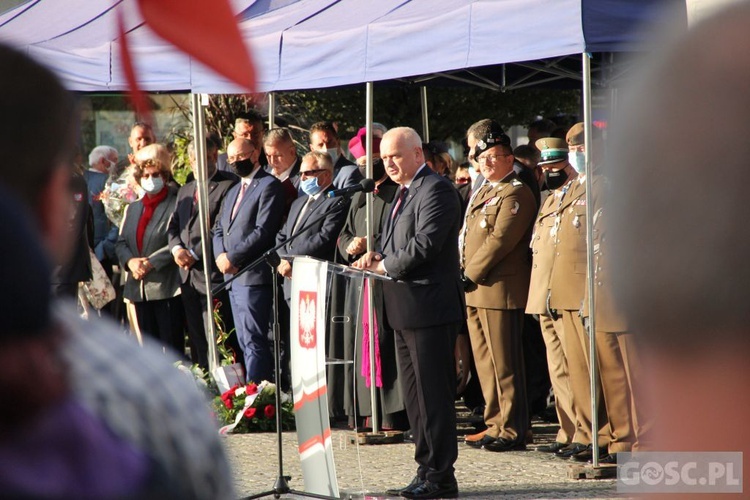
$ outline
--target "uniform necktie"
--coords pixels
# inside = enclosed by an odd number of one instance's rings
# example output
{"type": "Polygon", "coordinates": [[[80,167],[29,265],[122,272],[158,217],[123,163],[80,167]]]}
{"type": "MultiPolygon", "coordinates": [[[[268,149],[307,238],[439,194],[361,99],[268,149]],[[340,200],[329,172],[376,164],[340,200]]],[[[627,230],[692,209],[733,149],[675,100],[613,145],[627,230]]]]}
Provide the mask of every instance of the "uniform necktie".
{"type": "Polygon", "coordinates": [[[235,204],[232,211],[231,217],[232,221],[235,218],[239,208],[241,202],[247,189],[248,183],[242,182],[241,184],[241,188],[239,193],[235,204]]]}
{"type": "Polygon", "coordinates": [[[401,189],[400,193],[391,215],[391,220],[394,221],[398,216],[408,193],[408,189],[404,185],[401,189]]]}

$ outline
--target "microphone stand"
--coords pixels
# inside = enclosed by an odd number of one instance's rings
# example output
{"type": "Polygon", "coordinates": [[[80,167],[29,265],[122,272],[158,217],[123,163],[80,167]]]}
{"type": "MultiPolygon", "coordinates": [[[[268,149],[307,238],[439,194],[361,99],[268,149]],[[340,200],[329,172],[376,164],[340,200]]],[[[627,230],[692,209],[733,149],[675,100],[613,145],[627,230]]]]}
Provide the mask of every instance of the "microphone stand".
{"type": "MultiPolygon", "coordinates": [[[[294,240],[307,231],[312,226],[326,217],[328,213],[323,213],[318,217],[308,222],[286,240],[265,252],[257,259],[241,269],[231,278],[212,290],[213,295],[224,290],[239,276],[265,262],[270,266],[273,280],[273,314],[274,362],[274,373],[276,385],[275,400],[277,451],[277,459],[278,473],[272,489],[246,497],[243,500],[249,500],[273,495],[278,500],[282,494],[292,494],[305,497],[329,500],[335,497],[290,489],[288,482],[292,477],[284,475],[283,458],[283,446],[281,422],[280,369],[280,327],[278,319],[278,274],[276,270],[281,260],[277,251],[288,243],[294,240]]],[[[330,208],[337,208],[350,199],[352,192],[342,195],[330,208]]]]}

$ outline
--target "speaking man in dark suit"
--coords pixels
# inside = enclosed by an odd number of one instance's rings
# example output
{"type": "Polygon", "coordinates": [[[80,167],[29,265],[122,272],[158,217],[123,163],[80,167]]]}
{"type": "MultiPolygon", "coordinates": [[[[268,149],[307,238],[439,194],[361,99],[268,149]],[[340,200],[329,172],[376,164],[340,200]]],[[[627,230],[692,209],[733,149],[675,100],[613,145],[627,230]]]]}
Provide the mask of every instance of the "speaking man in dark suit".
{"type": "Polygon", "coordinates": [[[354,266],[391,277],[394,281],[385,282],[383,287],[387,320],[395,332],[399,364],[403,375],[402,384],[409,420],[414,436],[417,474],[408,486],[386,493],[411,498],[446,498],[459,496],[453,465],[457,457],[456,420],[454,402],[456,387],[456,374],[454,366],[454,349],[455,339],[465,319],[463,290],[460,279],[458,248],[456,244],[461,224],[459,198],[450,182],[432,171],[425,165],[421,138],[412,128],[400,127],[389,130],[384,136],[381,143],[381,154],[388,176],[401,187],[382,232],[380,252],[367,252],[354,266]]]}
{"type": "MultiPolygon", "coordinates": [[[[250,140],[240,138],[231,142],[227,149],[229,163],[241,181],[227,192],[221,214],[213,228],[213,249],[217,267],[229,279],[243,267],[256,259],[273,246],[275,236],[281,225],[284,208],[284,198],[280,181],[263,170],[258,162],[259,151],[250,140]]],[[[243,351],[246,368],[246,380],[258,383],[271,378],[273,361],[267,335],[272,307],[273,295],[271,269],[265,265],[260,265],[235,279],[229,289],[230,301],[239,342],[243,351]]]]}
{"type": "MultiPolygon", "coordinates": [[[[193,179],[180,188],[177,195],[176,207],[168,226],[169,244],[170,250],[179,269],[181,281],[181,295],[186,317],[193,361],[204,369],[208,369],[208,348],[205,325],[212,320],[207,311],[207,300],[199,215],[197,200],[197,183],[193,179]]],[[[229,173],[218,171],[216,167],[218,145],[208,138],[206,142],[207,160],[209,227],[213,226],[222,206],[224,198],[229,189],[237,183],[237,177],[229,173]]],[[[222,303],[222,319],[231,322],[228,292],[224,291],[213,297],[222,303]]],[[[220,284],[223,278],[210,254],[209,258],[212,269],[211,280],[212,284],[220,284]]],[[[191,165],[195,165],[194,143],[190,143],[188,149],[191,165]]]]}

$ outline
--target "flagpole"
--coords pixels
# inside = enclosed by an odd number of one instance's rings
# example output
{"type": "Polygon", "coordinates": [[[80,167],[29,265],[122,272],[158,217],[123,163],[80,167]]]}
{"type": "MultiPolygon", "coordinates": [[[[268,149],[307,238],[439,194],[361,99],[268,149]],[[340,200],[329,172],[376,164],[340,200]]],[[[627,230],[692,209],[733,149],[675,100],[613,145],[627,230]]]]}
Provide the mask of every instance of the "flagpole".
{"type": "Polygon", "coordinates": [[[269,130],[275,128],[275,115],[276,113],[275,92],[268,92],[268,126],[269,130]]]}
{"type": "Polygon", "coordinates": [[[582,53],[584,133],[586,185],[586,232],[588,277],[587,284],[589,295],[588,299],[589,313],[589,344],[591,409],[592,463],[593,467],[599,467],[599,462],[598,429],[599,429],[598,415],[597,364],[595,311],[594,271],[593,220],[594,211],[593,200],[593,175],[591,162],[593,145],[592,136],[592,94],[590,54],[582,53]]]}
{"type": "Polygon", "coordinates": [[[207,101],[209,95],[192,93],[191,102],[193,118],[193,141],[196,158],[196,170],[194,174],[196,181],[196,188],[198,195],[198,204],[201,238],[202,260],[206,287],[207,313],[207,319],[204,323],[206,338],[208,346],[208,359],[209,373],[213,373],[218,366],[218,357],[216,347],[216,338],[213,317],[213,299],[211,277],[212,272],[211,259],[212,253],[209,246],[210,238],[210,226],[208,201],[207,174],[207,166],[205,121],[202,100],[207,101]]]}
{"type": "Polygon", "coordinates": [[[427,90],[426,86],[421,86],[420,89],[421,112],[422,116],[423,141],[426,143],[430,141],[429,124],[428,105],[427,90]]]}
{"type": "MultiPolygon", "coordinates": [[[[379,417],[377,409],[377,397],[376,376],[375,343],[374,328],[375,322],[373,292],[372,287],[374,281],[370,278],[366,278],[368,289],[368,323],[370,369],[370,390],[372,425],[372,432],[376,434],[379,430],[379,417]]],[[[372,179],[373,173],[372,145],[373,101],[374,82],[366,82],[366,177],[372,179]]],[[[374,244],[373,235],[374,231],[373,210],[373,193],[366,193],[367,252],[374,251],[374,244]]]]}

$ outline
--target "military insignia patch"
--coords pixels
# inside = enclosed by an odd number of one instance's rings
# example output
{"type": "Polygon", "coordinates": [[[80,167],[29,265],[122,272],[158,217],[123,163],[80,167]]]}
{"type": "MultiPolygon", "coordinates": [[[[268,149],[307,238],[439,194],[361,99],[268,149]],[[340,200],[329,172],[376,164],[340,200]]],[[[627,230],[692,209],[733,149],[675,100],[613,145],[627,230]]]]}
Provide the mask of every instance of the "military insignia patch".
{"type": "Polygon", "coordinates": [[[514,215],[516,215],[518,212],[520,208],[520,204],[517,202],[515,202],[514,207],[509,211],[514,215]]]}

